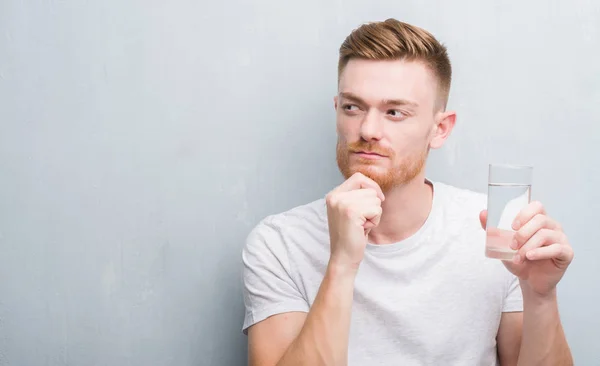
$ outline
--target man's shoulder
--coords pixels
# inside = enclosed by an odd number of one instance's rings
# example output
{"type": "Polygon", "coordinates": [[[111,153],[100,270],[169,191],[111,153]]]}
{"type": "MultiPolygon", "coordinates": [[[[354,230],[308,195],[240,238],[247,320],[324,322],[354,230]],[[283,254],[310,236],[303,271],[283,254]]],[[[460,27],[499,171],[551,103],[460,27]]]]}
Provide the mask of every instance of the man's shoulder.
{"type": "Polygon", "coordinates": [[[479,213],[487,207],[487,195],[468,189],[459,187],[445,183],[435,182],[435,189],[438,189],[440,194],[438,198],[440,210],[444,221],[447,225],[449,230],[458,230],[464,234],[466,232],[479,231],[480,227],[479,217],[479,213]]]}
{"type": "Polygon", "coordinates": [[[297,206],[282,212],[270,215],[261,220],[256,227],[267,226],[274,229],[283,230],[313,225],[322,223],[326,216],[326,205],[324,199],[319,199],[309,203],[297,206]]]}
{"type": "Polygon", "coordinates": [[[435,182],[435,188],[442,191],[445,206],[448,207],[458,209],[484,209],[487,204],[487,195],[473,190],[456,186],[442,182],[435,182]]]}
{"type": "Polygon", "coordinates": [[[261,220],[252,230],[249,235],[247,241],[247,245],[252,245],[259,242],[267,244],[284,241],[291,235],[293,236],[300,232],[309,232],[321,230],[327,227],[326,206],[324,199],[319,199],[309,203],[294,207],[288,210],[275,214],[270,215],[261,220]]]}

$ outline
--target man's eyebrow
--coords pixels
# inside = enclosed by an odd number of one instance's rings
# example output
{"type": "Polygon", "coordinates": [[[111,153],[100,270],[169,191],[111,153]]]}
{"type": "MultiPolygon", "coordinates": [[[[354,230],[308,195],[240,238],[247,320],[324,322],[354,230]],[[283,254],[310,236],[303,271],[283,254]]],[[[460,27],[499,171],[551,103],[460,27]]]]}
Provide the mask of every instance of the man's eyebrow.
{"type": "Polygon", "coordinates": [[[362,104],[366,104],[366,102],[364,100],[357,96],[349,92],[341,92],[340,95],[342,97],[345,99],[362,104]]]}
{"type": "Polygon", "coordinates": [[[415,108],[419,107],[417,103],[406,99],[394,99],[392,100],[384,100],[381,102],[385,105],[390,105],[407,106],[415,108]]]}
{"type": "MultiPolygon", "coordinates": [[[[408,107],[418,108],[418,103],[405,99],[385,99],[381,101],[383,105],[410,106],[408,107]]],[[[340,92],[340,96],[348,100],[362,104],[367,104],[364,100],[357,96],[349,92],[340,92]]]]}

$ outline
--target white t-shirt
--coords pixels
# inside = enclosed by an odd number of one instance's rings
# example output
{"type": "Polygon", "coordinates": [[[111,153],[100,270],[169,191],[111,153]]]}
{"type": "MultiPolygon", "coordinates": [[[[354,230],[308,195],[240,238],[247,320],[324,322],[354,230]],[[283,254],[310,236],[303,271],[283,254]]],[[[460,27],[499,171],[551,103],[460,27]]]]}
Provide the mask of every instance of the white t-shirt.
{"type": "MultiPolygon", "coordinates": [[[[485,195],[435,182],[431,214],[416,234],[398,243],[383,245],[368,244],[356,278],[349,339],[348,362],[350,366],[375,365],[498,365],[496,337],[502,312],[522,311],[522,297],[518,279],[507,270],[499,260],[486,258],[484,254],[485,232],[480,226],[478,214],[486,205],[485,195]]],[[[318,292],[329,258],[329,239],[325,201],[322,199],[280,214],[267,217],[249,234],[243,253],[244,304],[246,308],[243,330],[275,314],[293,311],[308,312],[318,292]]]]}

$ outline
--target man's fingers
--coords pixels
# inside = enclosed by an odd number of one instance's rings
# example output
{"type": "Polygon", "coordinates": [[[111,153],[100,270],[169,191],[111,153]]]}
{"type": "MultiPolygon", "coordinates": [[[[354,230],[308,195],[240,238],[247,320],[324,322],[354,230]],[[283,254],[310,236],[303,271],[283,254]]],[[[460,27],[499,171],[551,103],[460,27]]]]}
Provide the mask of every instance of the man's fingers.
{"type": "Polygon", "coordinates": [[[545,209],[542,204],[538,201],[533,201],[526,206],[518,213],[513,222],[512,225],[513,230],[518,230],[526,223],[532,219],[535,215],[540,214],[545,215],[546,213],[545,209]]]}
{"type": "Polygon", "coordinates": [[[484,210],[480,212],[479,217],[481,225],[484,230],[486,229],[487,219],[487,210],[484,210]]]}
{"type": "MultiPolygon", "coordinates": [[[[378,196],[374,195],[367,197],[360,197],[357,195],[353,199],[350,204],[351,215],[357,215],[362,220],[362,224],[365,229],[370,229],[377,226],[381,220],[382,210],[381,201],[378,196]]],[[[348,194],[352,194],[356,191],[348,192],[348,194]]]]}
{"type": "Polygon", "coordinates": [[[374,189],[381,200],[384,201],[385,197],[381,189],[377,183],[371,179],[360,173],[356,173],[348,179],[335,189],[331,192],[333,193],[350,191],[359,189],[368,188],[374,189]]]}
{"type": "Polygon", "coordinates": [[[365,207],[362,212],[364,216],[363,216],[366,220],[371,222],[376,225],[378,225],[381,217],[382,211],[382,210],[381,206],[377,206],[371,205],[372,206],[365,207]]]}
{"type": "Polygon", "coordinates": [[[511,244],[512,249],[518,249],[524,245],[535,233],[542,229],[548,229],[560,231],[561,229],[559,224],[554,220],[550,218],[544,214],[537,214],[530,220],[524,223],[521,227],[515,234],[516,243],[511,244]]]}
{"type": "MultiPolygon", "coordinates": [[[[374,195],[366,197],[361,197],[357,195],[357,197],[349,197],[347,203],[348,201],[348,209],[355,215],[362,217],[366,220],[372,221],[376,218],[376,224],[378,224],[380,216],[382,215],[382,210],[381,201],[378,197],[374,195]]],[[[352,194],[356,192],[348,192],[348,194],[352,194]]]]}
{"type": "MultiPolygon", "coordinates": [[[[347,192],[341,192],[328,198],[328,203],[331,207],[339,210],[349,218],[356,218],[364,220],[370,220],[376,217],[381,216],[382,212],[381,201],[376,192],[376,191],[370,188],[360,189],[347,192]]],[[[377,218],[376,223],[380,220],[377,218]]]]}
{"type": "Polygon", "coordinates": [[[355,220],[357,219],[364,228],[367,235],[370,230],[379,224],[382,212],[381,204],[384,198],[383,192],[377,183],[360,173],[356,173],[327,195],[326,200],[328,208],[337,210],[347,217],[355,220]]]}
{"type": "Polygon", "coordinates": [[[573,260],[574,254],[572,249],[569,245],[556,243],[551,245],[538,248],[531,250],[526,253],[527,260],[536,260],[553,259],[559,262],[564,262],[568,264],[573,260]]]}
{"type": "Polygon", "coordinates": [[[561,232],[543,228],[538,231],[519,249],[518,254],[522,257],[520,258],[525,258],[526,253],[534,249],[545,246],[549,246],[556,243],[564,243],[566,242],[564,234],[561,232]]]}
{"type": "Polygon", "coordinates": [[[369,230],[375,227],[379,224],[381,217],[382,211],[382,207],[377,203],[364,203],[363,206],[357,209],[358,213],[364,221],[362,225],[364,229],[369,230]]]}
{"type": "Polygon", "coordinates": [[[365,188],[344,192],[340,192],[336,194],[332,194],[328,196],[328,203],[333,207],[341,205],[346,209],[352,209],[355,207],[361,206],[364,203],[371,203],[375,202],[379,205],[381,204],[381,200],[378,196],[377,192],[373,189],[369,188],[365,188]]]}
{"type": "Polygon", "coordinates": [[[351,200],[359,202],[364,199],[374,199],[380,202],[382,201],[377,191],[371,188],[363,188],[345,192],[340,194],[347,197],[351,200]]]}

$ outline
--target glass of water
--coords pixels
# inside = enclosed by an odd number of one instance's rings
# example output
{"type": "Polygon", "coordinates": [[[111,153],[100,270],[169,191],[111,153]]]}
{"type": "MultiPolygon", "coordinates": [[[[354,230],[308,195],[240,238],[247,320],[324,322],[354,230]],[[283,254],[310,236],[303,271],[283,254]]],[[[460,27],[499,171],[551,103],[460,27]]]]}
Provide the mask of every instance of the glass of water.
{"type": "Polygon", "coordinates": [[[517,215],[530,201],[530,196],[533,166],[501,165],[490,164],[489,169],[487,210],[486,237],[486,246],[485,253],[486,257],[504,260],[512,260],[516,251],[510,248],[515,232],[512,228],[512,224],[517,215]]]}

